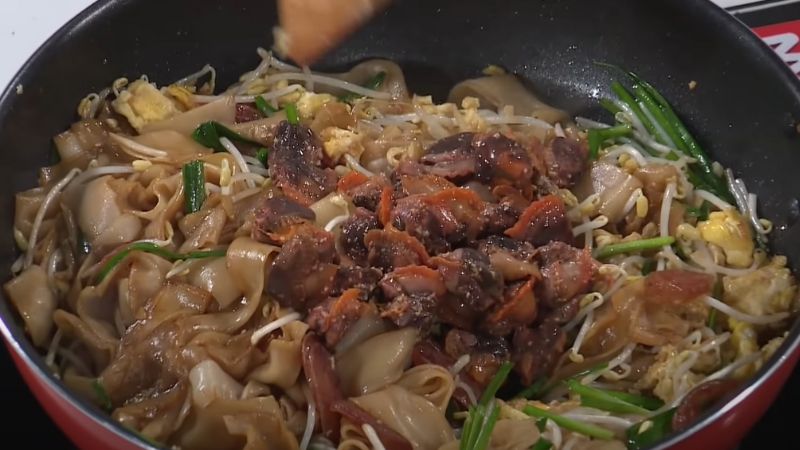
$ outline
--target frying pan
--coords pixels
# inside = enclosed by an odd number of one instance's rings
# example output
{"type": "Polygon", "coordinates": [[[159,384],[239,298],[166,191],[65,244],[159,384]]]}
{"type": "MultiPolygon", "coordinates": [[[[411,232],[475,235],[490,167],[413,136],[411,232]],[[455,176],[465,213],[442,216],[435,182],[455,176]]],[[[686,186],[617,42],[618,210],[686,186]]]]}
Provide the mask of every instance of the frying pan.
{"type": "MultiPolygon", "coordinates": [[[[770,244],[796,267],[800,258],[800,178],[795,173],[800,164],[800,84],[771,51],[742,24],[709,2],[694,0],[617,0],[587,2],[583,0],[506,0],[491,4],[485,0],[432,1],[428,0],[401,0],[321,62],[318,68],[342,68],[369,57],[385,57],[401,63],[412,91],[434,94],[441,101],[453,82],[476,75],[488,64],[498,64],[526,78],[544,99],[575,114],[603,119],[596,99],[605,95],[614,75],[592,64],[597,61],[617,64],[635,71],[652,82],[670,99],[712,156],[735,171],[760,198],[761,214],[776,224],[770,244]],[[687,88],[690,81],[698,83],[695,90],[687,88]]],[[[12,233],[12,193],[35,185],[37,169],[50,161],[52,137],[74,121],[76,104],[86,93],[99,90],[118,76],[137,77],[145,73],[160,84],[170,83],[208,63],[219,69],[221,87],[257,64],[256,46],[269,47],[276,18],[275,3],[265,0],[108,0],[93,5],[62,28],[29,59],[0,98],[0,209],[6,212],[0,225],[0,273],[7,274],[15,255],[12,233]],[[16,85],[23,85],[23,94],[17,94],[16,85]]],[[[0,326],[15,363],[38,400],[69,437],[81,448],[148,449],[148,445],[106,418],[101,411],[68,393],[60,382],[49,374],[6,301],[0,301],[0,326]]],[[[724,404],[681,433],[669,437],[654,448],[725,450],[732,449],[772,402],[797,361],[800,330],[796,323],[782,347],[763,369],[724,404]]]]}

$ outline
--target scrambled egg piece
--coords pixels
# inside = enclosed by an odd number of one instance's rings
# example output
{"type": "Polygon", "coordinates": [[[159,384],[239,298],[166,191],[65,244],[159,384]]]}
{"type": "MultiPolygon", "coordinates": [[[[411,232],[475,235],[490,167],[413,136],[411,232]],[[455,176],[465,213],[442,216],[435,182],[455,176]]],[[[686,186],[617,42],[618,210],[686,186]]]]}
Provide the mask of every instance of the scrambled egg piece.
{"type": "Polygon", "coordinates": [[[675,372],[686,362],[692,351],[687,350],[681,351],[672,345],[665,345],[660,350],[654,362],[648,369],[644,376],[634,385],[635,388],[644,390],[651,389],[655,395],[666,402],[671,401],[676,394],[676,387],[674,382],[685,385],[687,389],[691,389],[702,381],[703,375],[698,374],[688,370],[675,381],[675,372]]]}
{"type": "Polygon", "coordinates": [[[120,93],[112,103],[114,110],[128,119],[131,125],[139,131],[147,124],[170,118],[180,112],[172,101],[158,90],[154,85],[142,80],[136,80],[120,93]]]}
{"type": "Polygon", "coordinates": [[[330,127],[323,130],[320,134],[324,140],[323,147],[326,153],[331,159],[335,161],[347,154],[349,154],[358,159],[364,151],[362,136],[354,132],[336,127],[330,127]]]}
{"type": "Polygon", "coordinates": [[[326,93],[318,94],[307,92],[303,92],[297,101],[296,104],[299,116],[303,119],[311,119],[318,112],[320,108],[326,104],[338,100],[334,96],[326,93]]]}
{"type": "Polygon", "coordinates": [[[459,131],[464,132],[472,131],[473,132],[488,132],[489,126],[485,119],[479,115],[477,108],[463,109],[460,115],[457,116],[457,122],[459,127],[459,131]]]}
{"type": "Polygon", "coordinates": [[[417,160],[424,155],[424,151],[421,145],[416,141],[412,141],[409,145],[405,146],[390,147],[386,153],[386,157],[389,164],[393,168],[398,166],[402,161],[409,160],[417,160]]]}
{"type": "MultiPolygon", "coordinates": [[[[757,340],[758,336],[754,326],[731,318],[729,318],[728,323],[731,333],[731,346],[735,352],[737,359],[754,353],[759,351],[757,340]]],[[[738,378],[745,378],[753,375],[757,368],[755,363],[740,367],[733,375],[738,378]]]]}
{"type": "Polygon", "coordinates": [[[185,110],[192,109],[195,105],[193,96],[194,87],[188,88],[184,86],[174,85],[170,85],[165,89],[166,93],[170,96],[185,110]]]}
{"type": "Polygon", "coordinates": [[[795,308],[795,299],[797,291],[796,283],[790,271],[786,267],[786,257],[777,256],[772,259],[770,263],[748,274],[736,277],[727,276],[723,278],[723,300],[733,307],[748,314],[759,316],[784,312],[789,312],[795,308]]]}
{"type": "Polygon", "coordinates": [[[773,338],[760,349],[757,342],[758,336],[754,326],[729,318],[728,323],[732,333],[731,340],[731,345],[735,353],[735,358],[741,358],[755,353],[761,351],[759,357],[752,363],[739,368],[733,375],[740,379],[749,377],[755,374],[774,353],[783,342],[786,334],[784,336],[773,338]]]}
{"type": "Polygon", "coordinates": [[[749,226],[737,210],[729,209],[724,211],[719,211],[710,213],[708,220],[697,223],[697,228],[704,240],[720,247],[724,251],[727,263],[733,267],[745,268],[750,266],[753,261],[754,244],[752,234],[749,226]]]}
{"type": "MultiPolygon", "coordinates": [[[[277,99],[279,106],[284,106],[290,103],[297,103],[305,91],[306,90],[301,88],[282,96],[277,99]]],[[[280,89],[285,88],[289,86],[288,80],[280,80],[272,87],[271,91],[280,89]]]]}

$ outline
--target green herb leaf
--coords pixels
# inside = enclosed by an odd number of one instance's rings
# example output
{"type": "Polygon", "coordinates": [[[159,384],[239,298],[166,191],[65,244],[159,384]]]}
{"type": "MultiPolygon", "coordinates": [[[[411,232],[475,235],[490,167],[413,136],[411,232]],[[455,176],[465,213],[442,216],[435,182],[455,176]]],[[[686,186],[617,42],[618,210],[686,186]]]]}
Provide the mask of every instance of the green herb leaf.
{"type": "Polygon", "coordinates": [[[544,438],[540,438],[531,448],[530,450],[549,450],[554,446],[551,442],[544,438]]]}
{"type": "Polygon", "coordinates": [[[260,147],[256,153],[256,157],[262,164],[265,168],[268,167],[268,149],[263,147],[260,147]]]}
{"type": "Polygon", "coordinates": [[[126,247],[109,258],[99,271],[97,283],[99,283],[122,261],[133,251],[140,251],[157,255],[172,262],[179,260],[224,257],[227,251],[223,250],[215,250],[195,251],[184,254],[176,253],[150,242],[137,242],[126,247]]]}
{"type": "Polygon", "coordinates": [[[113,405],[110,397],[102,384],[99,379],[94,379],[91,384],[93,390],[100,407],[106,411],[110,413],[113,409],[113,405]]]}
{"type": "Polygon", "coordinates": [[[604,259],[619,254],[655,250],[665,246],[670,245],[675,242],[674,237],[668,236],[646,239],[644,239],[607,245],[596,249],[593,256],[597,259],[604,259]]]}
{"type": "Polygon", "coordinates": [[[513,366],[514,365],[506,360],[499,368],[494,376],[490,381],[483,393],[480,400],[480,404],[487,405],[495,397],[498,390],[505,382],[513,366]]]}
{"type": "Polygon", "coordinates": [[[647,448],[662,439],[672,431],[671,422],[676,408],[673,408],[642,422],[635,424],[626,430],[627,446],[629,450],[639,450],[647,448]]]}
{"type": "Polygon", "coordinates": [[[699,207],[686,207],[686,213],[691,216],[696,217],[698,221],[707,220],[710,213],[711,207],[710,202],[704,200],[699,207]]]}
{"type": "Polygon", "coordinates": [[[600,100],[600,105],[610,113],[614,116],[618,113],[623,111],[612,101],[604,98],[600,100]]]}
{"type": "Polygon", "coordinates": [[[628,125],[620,125],[608,128],[598,128],[590,129],[588,133],[589,156],[591,160],[596,160],[599,155],[599,150],[604,142],[629,135],[632,133],[632,128],[628,125]]]}
{"type": "Polygon", "coordinates": [[[520,397],[528,399],[537,399],[544,389],[544,388],[547,383],[547,378],[540,378],[532,384],[518,393],[516,397],[520,397]]]}
{"type": "Polygon", "coordinates": [[[562,428],[591,437],[605,440],[609,440],[614,437],[614,433],[610,430],[588,423],[582,422],[565,417],[540,408],[529,405],[523,408],[523,412],[530,416],[540,418],[546,418],[551,420],[562,428]]]}
{"type": "Polygon", "coordinates": [[[193,213],[200,210],[205,200],[205,179],[203,162],[199,160],[195,160],[183,165],[182,172],[184,187],[184,211],[188,214],[193,213]]]}
{"type": "Polygon", "coordinates": [[[710,158],[700,146],[677,115],[669,102],[650,84],[633,72],[628,72],[628,75],[635,84],[633,88],[638,98],[643,101],[659,121],[662,127],[674,142],[677,147],[689,156],[693,157],[697,161],[695,165],[700,168],[701,176],[711,187],[711,191],[726,200],[732,202],[733,198],[724,180],[714,173],[710,158]]]}
{"type": "MultiPolygon", "coordinates": [[[[381,87],[384,81],[386,76],[386,72],[380,72],[368,80],[362,86],[368,89],[377,90],[381,87]]],[[[348,93],[341,96],[340,99],[343,102],[350,103],[358,99],[363,98],[363,96],[359,94],[353,93],[348,93]]]]}
{"type": "Polygon", "coordinates": [[[493,429],[499,416],[500,408],[494,401],[491,401],[488,407],[491,409],[488,416],[484,419],[474,445],[470,448],[473,450],[486,450],[488,447],[493,429]]]}
{"type": "Polygon", "coordinates": [[[273,114],[278,111],[278,110],[268,103],[264,98],[260,96],[255,96],[255,103],[256,107],[263,117],[269,117],[273,114]]]}
{"type": "Polygon", "coordinates": [[[297,108],[294,103],[288,103],[284,109],[286,114],[287,120],[291,125],[299,125],[299,117],[297,108]]]}
{"type": "Polygon", "coordinates": [[[615,80],[611,85],[611,89],[621,102],[625,104],[633,113],[651,135],[657,138],[658,134],[657,129],[650,119],[646,116],[633,96],[622,84],[615,80]]]}
{"type": "Polygon", "coordinates": [[[225,148],[220,142],[220,137],[225,137],[234,142],[245,143],[253,145],[259,144],[242,136],[218,122],[210,121],[201,124],[196,128],[192,134],[192,138],[201,145],[215,150],[215,152],[226,152],[225,148]]]}

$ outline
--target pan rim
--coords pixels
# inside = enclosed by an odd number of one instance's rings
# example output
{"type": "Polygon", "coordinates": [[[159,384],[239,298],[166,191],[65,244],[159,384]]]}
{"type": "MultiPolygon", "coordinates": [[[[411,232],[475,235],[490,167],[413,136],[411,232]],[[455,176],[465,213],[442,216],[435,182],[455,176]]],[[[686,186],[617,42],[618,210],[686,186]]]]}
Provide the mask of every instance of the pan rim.
{"type": "MultiPolygon", "coordinates": [[[[0,332],[6,340],[7,347],[21,359],[37,378],[69,404],[108,431],[132,444],[148,450],[157,450],[155,447],[115,421],[107,414],[72,392],[47,369],[42,356],[34,347],[17,321],[4,293],[0,292],[0,332]]],[[[768,381],[797,353],[800,346],[800,317],[797,317],[783,343],[763,367],[745,383],[721,406],[706,412],[686,429],[672,433],[652,446],[650,450],[665,450],[687,439],[729,413],[768,381]]],[[[691,5],[693,14],[701,15],[701,20],[721,25],[730,36],[737,36],[736,45],[743,48],[750,48],[760,52],[766,69],[773,75],[775,83],[786,89],[796,104],[800,105],[800,80],[768,45],[747,27],[740,19],[709,1],[699,3],[693,0],[669,0],[670,3],[691,5]]],[[[136,0],[99,0],[84,9],[62,26],[38,47],[13,76],[0,94],[0,123],[4,122],[11,111],[10,105],[17,94],[16,89],[32,72],[41,61],[48,59],[48,54],[59,47],[59,41],[69,38],[70,34],[84,24],[106,15],[115,9],[125,7],[136,0]]],[[[798,267],[792,271],[798,274],[798,267]]]]}

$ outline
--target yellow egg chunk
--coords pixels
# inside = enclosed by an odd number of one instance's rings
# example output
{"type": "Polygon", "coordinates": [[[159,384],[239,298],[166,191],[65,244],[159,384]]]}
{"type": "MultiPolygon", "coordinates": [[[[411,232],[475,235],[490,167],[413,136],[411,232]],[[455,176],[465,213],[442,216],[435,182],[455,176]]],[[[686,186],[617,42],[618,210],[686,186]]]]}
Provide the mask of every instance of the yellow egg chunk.
{"type": "Polygon", "coordinates": [[[147,124],[172,117],[180,112],[172,101],[158,90],[154,85],[142,80],[137,80],[130,84],[128,88],[120,93],[118,97],[113,101],[112,105],[115,111],[126,117],[132,126],[140,131],[147,124]]]}
{"type": "Polygon", "coordinates": [[[355,132],[335,127],[329,127],[322,131],[321,135],[324,140],[323,146],[326,153],[334,162],[346,154],[349,154],[358,159],[365,149],[362,142],[362,137],[355,132]]]}
{"type": "Polygon", "coordinates": [[[736,210],[730,209],[729,210],[710,213],[708,220],[699,222],[697,226],[703,240],[716,245],[723,249],[727,264],[733,267],[742,268],[749,267],[753,261],[754,244],[751,230],[742,217],[736,210]]]}
{"type": "Polygon", "coordinates": [[[296,104],[299,116],[303,119],[311,119],[319,110],[323,106],[327,103],[337,100],[335,97],[327,93],[319,94],[304,92],[297,101],[296,104]]]}

